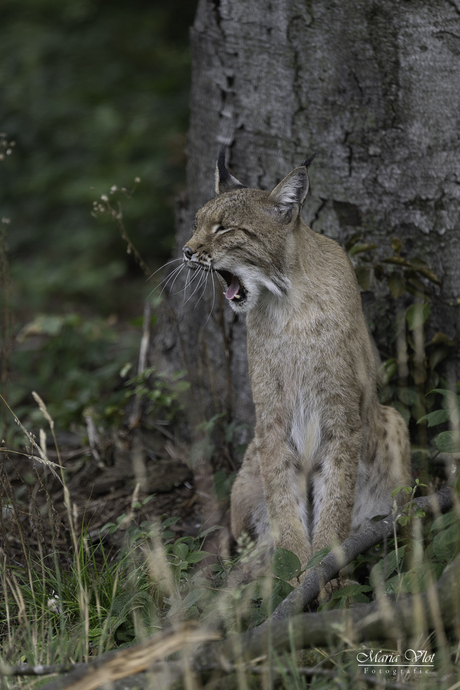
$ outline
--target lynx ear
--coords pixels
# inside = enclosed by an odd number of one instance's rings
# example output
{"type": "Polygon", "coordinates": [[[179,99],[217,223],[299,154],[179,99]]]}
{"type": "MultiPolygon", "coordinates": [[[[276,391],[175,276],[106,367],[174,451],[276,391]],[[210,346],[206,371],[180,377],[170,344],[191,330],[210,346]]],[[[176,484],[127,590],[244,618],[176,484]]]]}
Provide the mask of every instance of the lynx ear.
{"type": "Polygon", "coordinates": [[[240,188],[246,187],[240,183],[235,177],[230,174],[225,165],[225,154],[226,150],[225,146],[222,146],[219,155],[216,165],[215,180],[215,190],[217,195],[240,188]]]}
{"type": "Polygon", "coordinates": [[[309,181],[306,169],[302,166],[293,170],[274,188],[269,197],[283,214],[293,209],[294,206],[302,207],[308,192],[309,186],[309,181]]]}
{"type": "Polygon", "coordinates": [[[317,153],[303,161],[300,166],[292,171],[274,188],[269,197],[277,207],[281,213],[286,215],[290,221],[291,212],[295,206],[302,207],[309,189],[309,180],[306,168],[310,165],[317,153]]]}

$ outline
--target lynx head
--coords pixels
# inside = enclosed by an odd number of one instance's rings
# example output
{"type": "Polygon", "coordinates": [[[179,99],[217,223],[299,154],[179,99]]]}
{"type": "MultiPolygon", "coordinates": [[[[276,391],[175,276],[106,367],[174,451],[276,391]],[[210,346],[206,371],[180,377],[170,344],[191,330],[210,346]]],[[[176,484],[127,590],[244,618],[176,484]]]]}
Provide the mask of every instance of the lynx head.
{"type": "Polygon", "coordinates": [[[225,167],[225,151],[223,147],[216,165],[216,197],[204,205],[196,214],[193,236],[183,248],[184,260],[190,267],[215,272],[224,290],[225,297],[236,312],[247,311],[254,307],[262,293],[266,291],[280,297],[288,292],[291,284],[286,274],[287,249],[294,229],[299,221],[300,212],[309,188],[307,166],[313,161],[314,155],[291,172],[270,192],[245,188],[225,167]]]}

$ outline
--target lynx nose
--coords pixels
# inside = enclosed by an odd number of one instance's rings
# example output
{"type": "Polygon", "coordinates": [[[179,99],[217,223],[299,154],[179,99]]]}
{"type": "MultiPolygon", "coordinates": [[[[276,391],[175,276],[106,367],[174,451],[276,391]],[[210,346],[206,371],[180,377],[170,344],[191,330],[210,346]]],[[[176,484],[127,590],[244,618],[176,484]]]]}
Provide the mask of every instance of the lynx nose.
{"type": "Polygon", "coordinates": [[[184,256],[187,260],[189,260],[191,259],[193,255],[193,252],[186,244],[182,249],[184,256]]]}

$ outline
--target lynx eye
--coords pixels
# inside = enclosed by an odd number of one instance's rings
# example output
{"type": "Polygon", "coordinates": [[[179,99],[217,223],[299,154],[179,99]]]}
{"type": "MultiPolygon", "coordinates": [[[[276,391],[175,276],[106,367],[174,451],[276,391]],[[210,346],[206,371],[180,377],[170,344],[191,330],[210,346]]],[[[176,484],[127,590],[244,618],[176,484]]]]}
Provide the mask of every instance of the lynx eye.
{"type": "Polygon", "coordinates": [[[226,228],[220,224],[213,225],[212,232],[214,234],[227,232],[232,229],[230,228],[226,228]]]}

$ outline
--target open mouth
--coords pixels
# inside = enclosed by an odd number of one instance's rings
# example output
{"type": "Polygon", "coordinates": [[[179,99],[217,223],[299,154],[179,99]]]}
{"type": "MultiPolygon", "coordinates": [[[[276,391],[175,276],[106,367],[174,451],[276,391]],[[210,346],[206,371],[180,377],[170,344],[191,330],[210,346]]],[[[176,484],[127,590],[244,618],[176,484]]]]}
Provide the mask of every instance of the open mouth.
{"type": "Polygon", "coordinates": [[[236,275],[224,270],[215,270],[224,289],[224,294],[227,300],[237,303],[243,303],[247,297],[247,292],[244,286],[236,275]]]}

